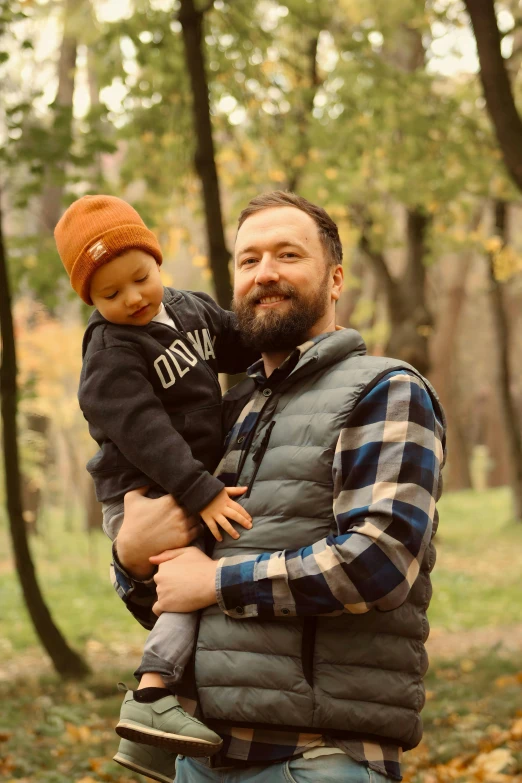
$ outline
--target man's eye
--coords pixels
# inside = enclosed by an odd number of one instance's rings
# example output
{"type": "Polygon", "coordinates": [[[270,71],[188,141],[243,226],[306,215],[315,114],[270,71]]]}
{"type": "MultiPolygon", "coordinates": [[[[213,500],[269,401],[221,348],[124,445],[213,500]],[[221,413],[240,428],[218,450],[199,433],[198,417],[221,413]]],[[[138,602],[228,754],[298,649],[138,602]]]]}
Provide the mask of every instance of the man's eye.
{"type": "Polygon", "coordinates": [[[297,254],[293,252],[289,251],[286,252],[282,254],[282,257],[297,257],[297,254]]]}
{"type": "Polygon", "coordinates": [[[244,259],[241,263],[242,266],[247,265],[251,265],[251,263],[255,263],[257,259],[253,258],[246,258],[248,259],[244,259]]]}
{"type": "Polygon", "coordinates": [[[146,275],[140,279],[136,280],[135,282],[139,283],[143,282],[148,279],[149,275],[148,274],[146,275]]]}
{"type": "Polygon", "coordinates": [[[115,293],[109,296],[106,296],[105,299],[110,300],[116,299],[115,298],[118,292],[115,292],[115,293]]]}

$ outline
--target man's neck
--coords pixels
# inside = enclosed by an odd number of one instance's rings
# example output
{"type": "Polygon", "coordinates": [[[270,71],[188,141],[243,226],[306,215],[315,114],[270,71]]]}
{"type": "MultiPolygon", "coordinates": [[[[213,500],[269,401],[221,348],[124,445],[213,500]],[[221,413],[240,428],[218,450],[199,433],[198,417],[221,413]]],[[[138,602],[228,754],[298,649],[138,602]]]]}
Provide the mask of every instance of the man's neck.
{"type": "MultiPolygon", "coordinates": [[[[262,353],[262,357],[264,365],[265,374],[267,378],[275,371],[292,352],[296,348],[278,352],[262,353]]],[[[345,328],[337,325],[336,326],[335,321],[332,323],[328,323],[328,327],[320,330],[313,330],[306,339],[312,339],[320,334],[324,334],[335,331],[343,330],[345,328]]]]}
{"type": "Polygon", "coordinates": [[[292,350],[286,350],[288,351],[273,353],[262,353],[262,358],[263,358],[265,374],[267,378],[275,371],[292,352],[292,350]]]}

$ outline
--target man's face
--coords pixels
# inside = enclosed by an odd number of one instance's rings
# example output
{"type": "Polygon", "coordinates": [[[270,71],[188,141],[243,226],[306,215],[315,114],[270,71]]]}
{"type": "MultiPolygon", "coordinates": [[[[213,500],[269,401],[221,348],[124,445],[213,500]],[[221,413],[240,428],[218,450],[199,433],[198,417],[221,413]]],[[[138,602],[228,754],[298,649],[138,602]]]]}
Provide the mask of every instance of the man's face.
{"type": "Polygon", "coordinates": [[[315,221],[307,214],[293,206],[271,208],[255,213],[244,222],[237,234],[235,250],[235,278],[233,307],[237,315],[240,328],[247,342],[255,348],[264,352],[284,351],[294,348],[308,338],[326,331],[334,316],[334,305],[339,296],[342,284],[342,268],[333,266],[327,262],[315,221]]]}

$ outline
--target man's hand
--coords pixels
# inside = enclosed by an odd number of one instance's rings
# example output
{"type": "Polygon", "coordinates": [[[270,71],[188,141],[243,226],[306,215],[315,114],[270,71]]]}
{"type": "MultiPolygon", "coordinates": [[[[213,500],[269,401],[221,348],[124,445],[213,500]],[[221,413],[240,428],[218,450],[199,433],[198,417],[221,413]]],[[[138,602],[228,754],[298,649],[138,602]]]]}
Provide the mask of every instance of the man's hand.
{"type": "Polygon", "coordinates": [[[124,500],[124,519],[116,541],[118,558],[125,570],[133,577],[144,580],[151,577],[153,572],[149,558],[165,550],[186,547],[202,533],[202,526],[196,518],[190,516],[179,506],[171,495],[166,495],[157,499],[151,499],[144,496],[149,487],[143,487],[126,494],[124,500]]]}
{"type": "Polygon", "coordinates": [[[158,600],[152,607],[152,611],[158,616],[164,612],[191,612],[207,607],[217,602],[215,582],[218,562],[211,559],[195,547],[190,547],[166,551],[159,555],[150,557],[150,561],[159,566],[158,573],[153,577],[156,583],[158,600]]]}

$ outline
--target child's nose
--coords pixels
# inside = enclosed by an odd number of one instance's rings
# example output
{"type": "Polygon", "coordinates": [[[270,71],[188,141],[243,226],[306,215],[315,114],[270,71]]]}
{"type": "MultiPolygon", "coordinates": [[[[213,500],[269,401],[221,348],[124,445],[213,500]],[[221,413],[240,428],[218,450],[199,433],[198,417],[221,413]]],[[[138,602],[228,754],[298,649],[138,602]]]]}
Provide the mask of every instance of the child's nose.
{"type": "Polygon", "coordinates": [[[126,303],[128,306],[132,306],[140,302],[142,297],[140,292],[137,288],[133,288],[127,291],[126,299],[126,303]]]}

